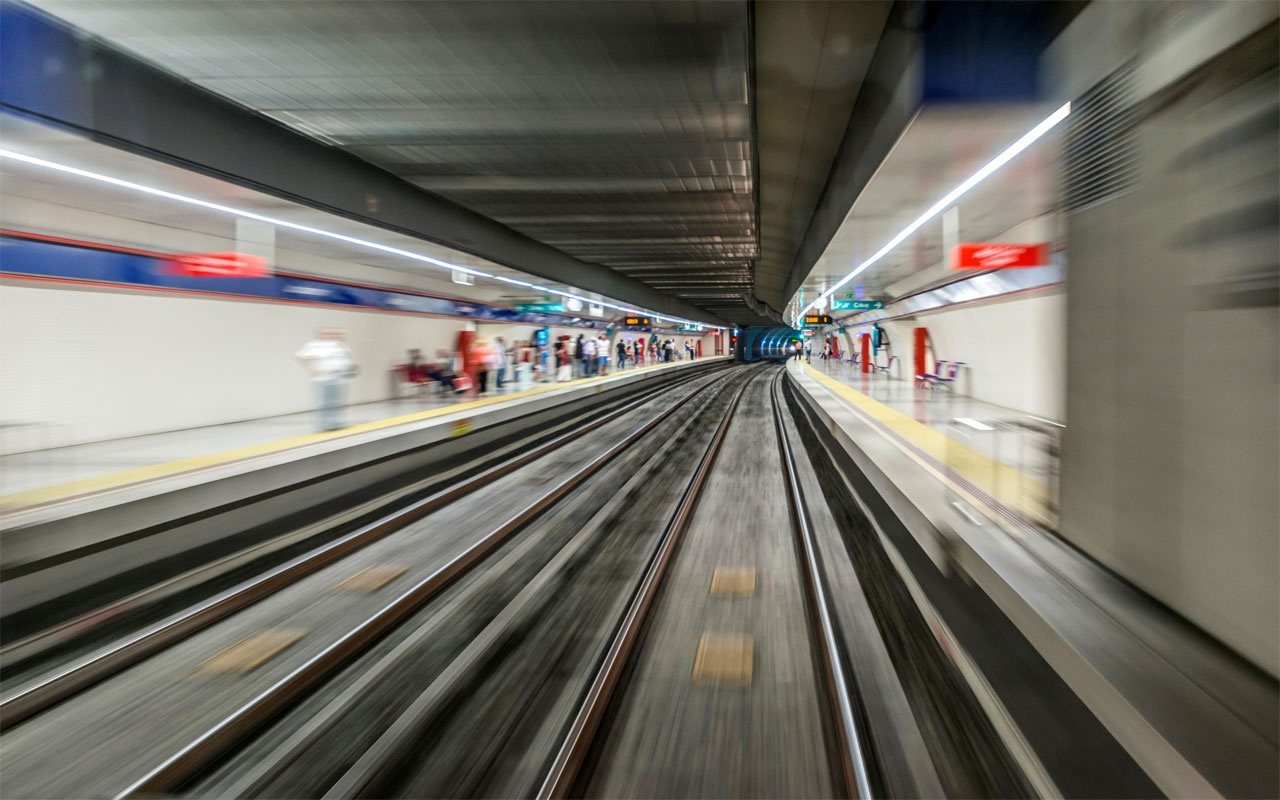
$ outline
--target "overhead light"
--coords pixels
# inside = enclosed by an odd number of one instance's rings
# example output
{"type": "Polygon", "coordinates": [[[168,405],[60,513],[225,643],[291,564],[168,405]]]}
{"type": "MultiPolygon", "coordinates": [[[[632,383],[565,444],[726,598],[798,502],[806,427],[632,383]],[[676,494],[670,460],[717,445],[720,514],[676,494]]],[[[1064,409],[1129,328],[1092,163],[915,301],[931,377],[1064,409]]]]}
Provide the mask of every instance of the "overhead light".
{"type": "Polygon", "coordinates": [[[643,314],[651,313],[627,306],[599,301],[589,301],[584,297],[571,293],[535,285],[531,283],[455,264],[423,254],[376,242],[221,204],[102,174],[6,149],[0,148],[0,157],[170,200],[240,217],[261,221],[272,225],[395,255],[450,271],[456,283],[463,275],[488,278],[587,302],[593,302],[628,313],[643,314]]]}
{"type": "Polygon", "coordinates": [[[955,418],[955,421],[962,424],[979,431],[992,431],[996,428],[971,418],[955,418]]]}
{"type": "Polygon", "coordinates": [[[1048,132],[1070,114],[1070,102],[1064,104],[938,201],[902,230],[871,256],[817,297],[797,315],[797,320],[810,310],[818,307],[818,302],[823,302],[847,283],[880,260],[926,223],[950,206],[962,196],[1011,160],[1048,132]]]}

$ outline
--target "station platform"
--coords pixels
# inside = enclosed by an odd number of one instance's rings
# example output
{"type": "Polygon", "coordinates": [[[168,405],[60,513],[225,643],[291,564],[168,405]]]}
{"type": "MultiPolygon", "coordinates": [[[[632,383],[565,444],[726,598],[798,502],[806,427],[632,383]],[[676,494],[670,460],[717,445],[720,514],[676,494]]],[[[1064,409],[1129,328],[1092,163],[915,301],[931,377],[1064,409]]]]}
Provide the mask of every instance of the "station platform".
{"type": "MultiPolygon", "coordinates": [[[[792,385],[819,427],[829,434],[826,445],[841,460],[900,571],[906,573],[936,632],[972,670],[987,675],[989,693],[981,699],[994,718],[1014,731],[1005,741],[1032,739],[1037,726],[1034,695],[1045,695],[1059,680],[1122,747],[1159,791],[1168,796],[1273,796],[1277,790],[1275,767],[1280,749],[1280,704],[1275,680],[1059,536],[1052,478],[1057,456],[1045,449],[1040,465],[1020,455],[1057,426],[997,425],[1016,419],[1017,413],[942,390],[917,389],[911,380],[863,374],[836,362],[804,364],[793,359],[787,366],[792,385]],[[983,630],[957,609],[974,590],[996,606],[1011,627],[1009,631],[983,630]],[[1023,637],[1028,645],[1018,678],[1001,685],[1012,670],[1007,656],[998,656],[1010,635],[1023,637]],[[1042,662],[1049,670],[1036,681],[1028,680],[1032,662],[1042,662]],[[999,432],[1026,440],[1018,447],[994,441],[999,432]],[[960,417],[989,425],[990,432],[955,423],[960,417]]],[[[1086,776],[1090,769],[1088,748],[1078,741],[1067,747],[1056,734],[1028,744],[1044,762],[1062,759],[1049,773],[1086,776]]],[[[1057,787],[1066,797],[1089,793],[1088,785],[1057,787]]],[[[1140,780],[1132,785],[1129,796],[1145,796],[1140,780]]]]}
{"type": "Polygon", "coordinates": [[[4,487],[26,486],[0,497],[0,600],[8,619],[64,606],[68,592],[90,596],[104,585],[141,587],[162,573],[175,575],[243,550],[247,541],[271,540],[278,529],[331,528],[365,519],[430,477],[461,469],[478,454],[503,448],[515,440],[571,430],[577,419],[604,405],[623,402],[688,372],[690,377],[728,362],[725,357],[676,362],[464,400],[406,400],[344,408],[348,428],[324,433],[305,433],[316,423],[312,413],[65,448],[3,459],[4,487]]]}
{"type": "Polygon", "coordinates": [[[352,442],[362,434],[390,431],[460,413],[481,412],[494,406],[594,383],[606,384],[613,379],[702,361],[660,364],[565,382],[536,383],[533,388],[519,389],[513,381],[482,396],[427,393],[393,400],[345,406],[341,411],[346,428],[317,434],[315,411],[139,436],[16,453],[0,458],[0,517],[15,515],[77,499],[127,488],[155,484],[200,472],[324,444],[352,442]]]}
{"type": "Polygon", "coordinates": [[[835,360],[817,360],[807,363],[792,359],[791,369],[799,369],[867,415],[891,440],[903,446],[931,471],[945,475],[981,500],[979,504],[1008,519],[1055,527],[1057,520],[1060,439],[1062,423],[968,397],[948,387],[922,387],[910,378],[882,373],[862,374],[857,366],[835,360]]]}

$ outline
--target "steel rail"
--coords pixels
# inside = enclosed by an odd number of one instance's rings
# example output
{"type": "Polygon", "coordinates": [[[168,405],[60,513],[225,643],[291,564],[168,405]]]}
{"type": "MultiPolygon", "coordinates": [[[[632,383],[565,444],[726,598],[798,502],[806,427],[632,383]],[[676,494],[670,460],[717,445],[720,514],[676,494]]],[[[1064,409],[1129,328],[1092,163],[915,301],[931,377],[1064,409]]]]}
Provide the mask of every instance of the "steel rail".
{"type": "MultiPolygon", "coordinates": [[[[366,789],[406,748],[403,742],[414,741],[445,699],[454,696],[476,668],[488,659],[494,645],[509,631],[515,621],[524,618],[549,599],[544,592],[558,574],[599,532],[604,522],[628,500],[628,493],[650,474],[636,472],[539,571],[450,663],[362,756],[328,791],[337,797],[366,789]]],[[[310,717],[283,743],[273,749],[270,759],[250,768],[233,783],[217,790],[222,796],[257,797],[268,791],[284,771],[366,699],[368,692],[404,668],[404,659],[450,624],[458,609],[469,607],[532,554],[549,536],[550,531],[540,531],[537,538],[525,538],[485,572],[484,580],[472,584],[446,608],[381,659],[323,709],[310,717]]],[[[650,456],[646,464],[662,461],[669,448],[665,446],[650,456]]]]}
{"type": "Polygon", "coordinates": [[[699,498],[718,455],[741,398],[749,384],[755,379],[755,375],[745,380],[734,396],[675,512],[669,521],[658,549],[630,605],[556,757],[537,794],[539,800],[568,797],[586,760],[593,741],[617,688],[681,537],[691,521],[699,498]]]}
{"type": "MultiPolygon", "coordinates": [[[[0,647],[0,670],[8,670],[39,657],[49,650],[65,644],[122,615],[141,608],[152,607],[179,593],[213,580],[257,559],[321,534],[325,531],[375,513],[429,487],[450,483],[457,475],[470,471],[472,463],[459,465],[303,527],[272,538],[199,566],[130,595],[0,647]]],[[[529,446],[530,441],[546,435],[536,433],[505,445],[485,455],[484,462],[496,462],[529,446]]],[[[694,376],[663,381],[652,387],[643,386],[632,402],[645,400],[666,389],[715,372],[704,372],[694,376]]],[[[579,434],[588,428],[571,421],[558,424],[553,429],[573,428],[579,434]]],[[[0,716],[0,728],[5,724],[0,716]]]]}
{"type": "MultiPolygon", "coordinates": [[[[0,730],[6,729],[162,650],[204,628],[292,584],[298,580],[486,486],[521,467],[579,439],[584,432],[597,428],[629,413],[652,399],[647,395],[549,441],[383,517],[310,552],[305,553],[107,647],[90,654],[0,698],[0,730]]],[[[670,409],[654,420],[665,418],[670,409]]]]}
{"type": "MultiPolygon", "coordinates": [[[[482,537],[464,551],[407,590],[365,621],[234,711],[119,793],[118,798],[168,794],[221,757],[234,746],[312,688],[333,675],[445,588],[492,550],[641,439],[676,411],[709,388],[709,384],[698,388],[641,426],[558,484],[553,489],[482,537]]],[[[576,440],[579,431],[570,436],[576,440]]]]}
{"type": "Polygon", "coordinates": [[[801,558],[802,573],[810,612],[818,635],[817,647],[822,665],[837,742],[836,753],[847,792],[863,800],[870,800],[873,796],[867,763],[872,760],[867,752],[868,746],[859,734],[853,702],[840,654],[839,643],[826,591],[812,529],[779,401],[779,384],[783,374],[781,369],[774,378],[771,390],[771,400],[780,453],[788,488],[788,502],[801,558]]]}

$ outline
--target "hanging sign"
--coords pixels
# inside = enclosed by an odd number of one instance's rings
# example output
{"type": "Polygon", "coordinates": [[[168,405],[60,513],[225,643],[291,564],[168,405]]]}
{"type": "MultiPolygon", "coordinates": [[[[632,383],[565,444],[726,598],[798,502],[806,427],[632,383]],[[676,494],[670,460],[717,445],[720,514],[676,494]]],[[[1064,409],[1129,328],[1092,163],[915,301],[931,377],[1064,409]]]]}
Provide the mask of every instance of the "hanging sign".
{"type": "Polygon", "coordinates": [[[647,326],[651,325],[651,318],[644,316],[626,316],[622,324],[630,326],[647,326]]]}
{"type": "Polygon", "coordinates": [[[804,318],[804,326],[821,326],[831,324],[832,319],[829,315],[823,314],[806,314],[804,318]]]}
{"type": "Polygon", "coordinates": [[[832,309],[835,311],[859,311],[883,309],[883,301],[875,300],[832,300],[832,309]]]}
{"type": "Polygon", "coordinates": [[[521,312],[548,313],[561,313],[565,311],[565,306],[563,303],[551,302],[541,302],[539,303],[519,303],[515,304],[515,310],[521,312]]]}
{"type": "Polygon", "coordinates": [[[1024,268],[1044,266],[1051,264],[1050,247],[1048,243],[1028,244],[963,243],[953,248],[950,267],[954,270],[965,269],[985,269],[1024,268]]]}

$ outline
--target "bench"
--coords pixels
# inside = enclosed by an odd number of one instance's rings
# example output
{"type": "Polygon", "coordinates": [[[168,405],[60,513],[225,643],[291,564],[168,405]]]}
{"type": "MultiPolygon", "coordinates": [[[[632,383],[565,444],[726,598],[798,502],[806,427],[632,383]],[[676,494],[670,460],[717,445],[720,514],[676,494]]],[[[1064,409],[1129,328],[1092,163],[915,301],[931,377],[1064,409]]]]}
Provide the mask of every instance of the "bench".
{"type": "Polygon", "coordinates": [[[930,387],[943,386],[950,388],[954,385],[961,367],[965,366],[967,362],[951,362],[939,360],[935,368],[936,372],[920,374],[915,377],[917,382],[930,387]]]}
{"type": "Polygon", "coordinates": [[[894,366],[900,359],[896,356],[890,356],[886,364],[882,365],[874,364],[874,368],[877,373],[890,373],[894,366]]]}

